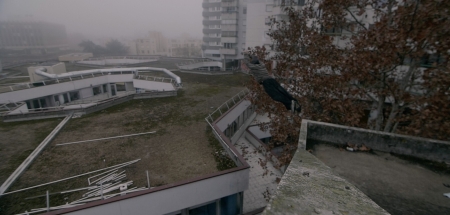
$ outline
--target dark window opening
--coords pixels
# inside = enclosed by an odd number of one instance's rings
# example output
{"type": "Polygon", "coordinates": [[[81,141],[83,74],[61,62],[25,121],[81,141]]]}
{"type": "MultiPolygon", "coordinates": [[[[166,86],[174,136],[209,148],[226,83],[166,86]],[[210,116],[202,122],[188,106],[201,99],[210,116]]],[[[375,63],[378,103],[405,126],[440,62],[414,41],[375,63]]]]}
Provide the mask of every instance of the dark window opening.
{"type": "Polygon", "coordinates": [[[70,99],[71,101],[78,100],[79,99],[79,95],[78,92],[71,92],[69,93],[70,99]]]}
{"type": "Polygon", "coordinates": [[[100,87],[93,87],[93,94],[94,96],[100,94],[101,94],[101,91],[100,87]]]}

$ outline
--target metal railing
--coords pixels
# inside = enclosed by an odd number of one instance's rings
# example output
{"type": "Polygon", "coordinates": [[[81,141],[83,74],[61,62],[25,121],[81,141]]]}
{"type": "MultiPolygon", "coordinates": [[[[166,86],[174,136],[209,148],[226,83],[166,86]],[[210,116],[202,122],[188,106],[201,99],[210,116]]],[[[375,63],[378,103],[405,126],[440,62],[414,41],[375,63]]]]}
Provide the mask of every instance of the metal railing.
{"type": "Polygon", "coordinates": [[[204,58],[206,59],[193,60],[188,62],[182,63],[176,63],[176,66],[180,66],[191,65],[197,63],[204,62],[208,62],[215,61],[210,59],[204,58]]]}
{"type": "Polygon", "coordinates": [[[134,72],[130,71],[113,71],[111,72],[103,72],[99,73],[81,74],[78,76],[57,79],[45,80],[40,82],[28,83],[14,85],[6,87],[1,87],[0,89],[0,93],[12,92],[15,91],[45,86],[49,85],[62,83],[91,78],[109,75],[131,74],[134,72]]]}
{"type": "Polygon", "coordinates": [[[226,136],[222,137],[212,124],[213,124],[215,120],[216,120],[235,105],[245,98],[249,91],[248,89],[244,89],[243,91],[239,92],[239,93],[228,100],[220,106],[214,111],[208,115],[205,119],[208,124],[211,128],[214,134],[221,144],[223,146],[228,150],[226,151],[232,152],[228,154],[233,156],[232,159],[236,164],[239,164],[240,162],[238,158],[238,155],[234,152],[223,138],[227,138],[228,139],[226,136]]]}
{"type": "Polygon", "coordinates": [[[251,92],[247,89],[245,89],[240,92],[225,102],[215,110],[208,115],[205,119],[206,120],[209,122],[208,119],[212,120],[211,121],[210,123],[214,122],[216,120],[232,107],[245,98],[248,93],[251,92]]]}
{"type": "Polygon", "coordinates": [[[176,84],[176,80],[171,78],[164,77],[148,76],[143,75],[139,75],[135,77],[135,79],[151,81],[156,81],[160,82],[176,84]]]}
{"type": "Polygon", "coordinates": [[[82,60],[83,61],[101,60],[116,59],[134,59],[143,60],[154,59],[158,59],[158,57],[148,56],[110,56],[108,57],[104,57],[90,58],[82,60]]]}

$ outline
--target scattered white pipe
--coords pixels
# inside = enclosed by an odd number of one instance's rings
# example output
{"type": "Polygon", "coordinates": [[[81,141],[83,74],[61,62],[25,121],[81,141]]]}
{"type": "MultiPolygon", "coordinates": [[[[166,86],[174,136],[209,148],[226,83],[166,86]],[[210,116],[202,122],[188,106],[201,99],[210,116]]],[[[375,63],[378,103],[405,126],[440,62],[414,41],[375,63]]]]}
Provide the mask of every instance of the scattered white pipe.
{"type": "Polygon", "coordinates": [[[105,168],[89,172],[74,176],[62,179],[55,181],[50,182],[38,185],[13,191],[6,193],[1,194],[0,196],[6,195],[23,191],[32,189],[43,186],[60,182],[75,178],[87,175],[101,171],[107,170],[113,168],[127,166],[123,164],[125,164],[129,165],[137,162],[141,160],[142,159],[137,159],[132,161],[120,164],[105,168]]]}
{"type": "Polygon", "coordinates": [[[148,132],[135,134],[127,135],[118,136],[103,138],[89,140],[81,141],[72,142],[66,143],[56,144],[56,146],[58,146],[74,144],[88,142],[90,142],[104,140],[120,138],[135,136],[148,134],[152,134],[156,132],[157,131],[151,131],[153,132],[148,132]]]}

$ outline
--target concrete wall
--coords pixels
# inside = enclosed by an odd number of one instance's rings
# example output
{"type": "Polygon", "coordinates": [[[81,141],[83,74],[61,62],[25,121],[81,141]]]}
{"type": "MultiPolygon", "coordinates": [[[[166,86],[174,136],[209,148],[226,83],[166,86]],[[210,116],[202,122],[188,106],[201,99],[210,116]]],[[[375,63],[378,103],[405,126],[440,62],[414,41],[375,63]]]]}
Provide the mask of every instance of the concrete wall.
{"type": "Polygon", "coordinates": [[[143,80],[133,79],[133,85],[135,88],[139,88],[147,90],[166,91],[171,91],[175,90],[174,86],[170,83],[159,82],[149,81],[143,80]]]}
{"type": "Polygon", "coordinates": [[[320,122],[306,121],[307,125],[307,139],[311,139],[315,140],[324,141],[340,145],[346,145],[347,143],[358,144],[363,144],[375,150],[409,156],[439,162],[450,162],[450,142],[436,140],[396,134],[363,129],[320,122]]]}
{"type": "MultiPolygon", "coordinates": [[[[86,89],[81,89],[79,92],[80,99],[83,99],[88,98],[94,96],[93,93],[93,89],[91,88],[84,88],[86,89]]],[[[102,87],[101,85],[100,87],[102,87]]]]}
{"type": "Polygon", "coordinates": [[[273,1],[259,0],[248,0],[247,7],[248,14],[247,19],[247,33],[245,42],[247,47],[263,46],[265,44],[270,44],[272,43],[269,37],[265,36],[265,32],[269,30],[270,27],[267,25],[265,25],[265,19],[271,15],[271,12],[266,12],[266,5],[273,4],[273,1]]]}
{"type": "Polygon", "coordinates": [[[100,215],[104,214],[113,215],[126,215],[130,214],[137,215],[149,215],[153,214],[157,215],[166,214],[204,203],[237,193],[242,192],[248,188],[249,168],[229,173],[184,184],[180,186],[166,185],[160,190],[154,192],[142,191],[142,195],[130,194],[126,196],[135,195],[134,197],[120,200],[120,196],[106,200],[110,203],[101,204],[101,202],[96,206],[77,211],[72,211],[66,214],[100,215]]]}

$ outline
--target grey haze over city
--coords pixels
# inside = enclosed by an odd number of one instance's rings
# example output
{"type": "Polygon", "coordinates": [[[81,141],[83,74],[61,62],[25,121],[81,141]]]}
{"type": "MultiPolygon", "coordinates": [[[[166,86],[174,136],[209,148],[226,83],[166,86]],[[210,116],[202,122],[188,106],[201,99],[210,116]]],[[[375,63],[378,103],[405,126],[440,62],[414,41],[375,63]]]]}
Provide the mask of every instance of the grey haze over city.
{"type": "Polygon", "coordinates": [[[150,31],[159,31],[168,37],[176,37],[186,32],[191,36],[200,38],[202,35],[202,0],[90,0],[41,0],[37,1],[23,0],[0,0],[0,21],[19,20],[30,20],[51,22],[65,25],[68,33],[80,33],[88,37],[134,37],[143,35],[150,31]]]}

